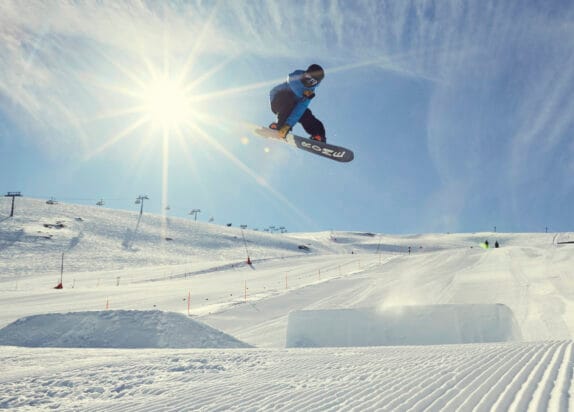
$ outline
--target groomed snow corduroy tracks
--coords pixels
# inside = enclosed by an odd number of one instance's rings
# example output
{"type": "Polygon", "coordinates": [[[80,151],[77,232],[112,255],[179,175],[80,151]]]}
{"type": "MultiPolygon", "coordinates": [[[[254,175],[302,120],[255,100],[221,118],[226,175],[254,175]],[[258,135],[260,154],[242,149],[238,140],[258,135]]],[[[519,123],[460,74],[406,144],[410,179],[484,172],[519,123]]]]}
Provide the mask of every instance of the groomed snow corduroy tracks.
{"type": "Polygon", "coordinates": [[[2,364],[10,364],[13,358],[19,359],[18,364],[0,383],[0,408],[38,407],[65,410],[87,410],[110,411],[135,410],[149,411],[166,410],[420,410],[567,410],[573,408],[572,391],[573,384],[574,346],[571,340],[555,342],[401,347],[309,349],[283,350],[279,349],[211,350],[143,350],[139,351],[54,349],[33,351],[7,347],[1,356],[2,364]],[[27,367],[21,360],[23,356],[28,358],[27,367]]]}

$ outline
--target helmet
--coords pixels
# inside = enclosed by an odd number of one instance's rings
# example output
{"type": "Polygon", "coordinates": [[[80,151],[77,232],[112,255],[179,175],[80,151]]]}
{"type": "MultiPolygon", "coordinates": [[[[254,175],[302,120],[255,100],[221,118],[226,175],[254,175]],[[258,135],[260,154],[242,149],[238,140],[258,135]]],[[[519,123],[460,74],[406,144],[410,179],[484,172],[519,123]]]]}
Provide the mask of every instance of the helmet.
{"type": "Polygon", "coordinates": [[[303,83],[308,87],[314,86],[321,82],[325,76],[324,70],[320,65],[316,64],[312,64],[307,68],[303,77],[303,83]]]}

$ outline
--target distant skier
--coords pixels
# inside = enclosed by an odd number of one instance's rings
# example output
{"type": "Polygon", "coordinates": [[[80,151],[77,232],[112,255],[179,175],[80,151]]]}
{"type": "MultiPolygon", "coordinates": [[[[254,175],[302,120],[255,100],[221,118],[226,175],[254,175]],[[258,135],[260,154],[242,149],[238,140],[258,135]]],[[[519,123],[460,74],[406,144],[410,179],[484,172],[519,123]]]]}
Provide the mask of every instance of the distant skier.
{"type": "Polygon", "coordinates": [[[326,135],[324,126],[322,122],[316,118],[308,108],[310,102],[315,96],[315,90],[323,79],[325,75],[322,67],[317,64],[312,64],[305,71],[301,70],[296,70],[289,74],[287,81],[276,86],[270,92],[271,111],[277,115],[277,120],[268,127],[278,131],[283,139],[298,121],[310,136],[310,139],[326,142],[326,135]]]}

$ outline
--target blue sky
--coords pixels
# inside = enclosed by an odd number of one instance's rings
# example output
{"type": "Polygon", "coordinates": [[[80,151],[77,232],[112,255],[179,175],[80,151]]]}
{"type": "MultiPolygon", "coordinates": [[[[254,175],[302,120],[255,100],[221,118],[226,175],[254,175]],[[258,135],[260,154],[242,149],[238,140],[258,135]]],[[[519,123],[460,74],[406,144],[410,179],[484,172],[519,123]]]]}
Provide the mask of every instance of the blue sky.
{"type": "Polygon", "coordinates": [[[503,231],[573,231],[574,177],[574,5],[567,1],[300,1],[190,2],[25,2],[4,0],[0,5],[0,192],[21,191],[26,196],[93,205],[103,197],[106,207],[137,210],[134,200],[140,193],[149,196],[145,211],[186,217],[191,209],[200,208],[199,220],[261,228],[284,225],[289,231],[352,230],[403,233],[503,231]],[[354,149],[356,157],[351,164],[338,164],[252,135],[251,127],[273,121],[268,105],[268,90],[293,70],[315,62],[324,66],[327,75],[310,108],[326,125],[328,141],[354,149]]]}

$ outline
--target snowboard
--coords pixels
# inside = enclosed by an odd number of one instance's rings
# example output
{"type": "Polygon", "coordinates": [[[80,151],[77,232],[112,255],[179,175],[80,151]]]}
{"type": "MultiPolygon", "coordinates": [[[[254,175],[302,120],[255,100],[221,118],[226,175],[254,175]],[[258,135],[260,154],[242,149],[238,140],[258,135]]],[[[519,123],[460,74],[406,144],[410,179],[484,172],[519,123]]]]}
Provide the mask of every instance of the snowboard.
{"type": "Polygon", "coordinates": [[[354,153],[350,149],[306,138],[289,133],[287,134],[285,139],[281,138],[276,130],[265,127],[259,127],[254,130],[256,134],[262,137],[272,139],[283,142],[313,154],[317,155],[340,162],[351,162],[354,158],[354,153]]]}

